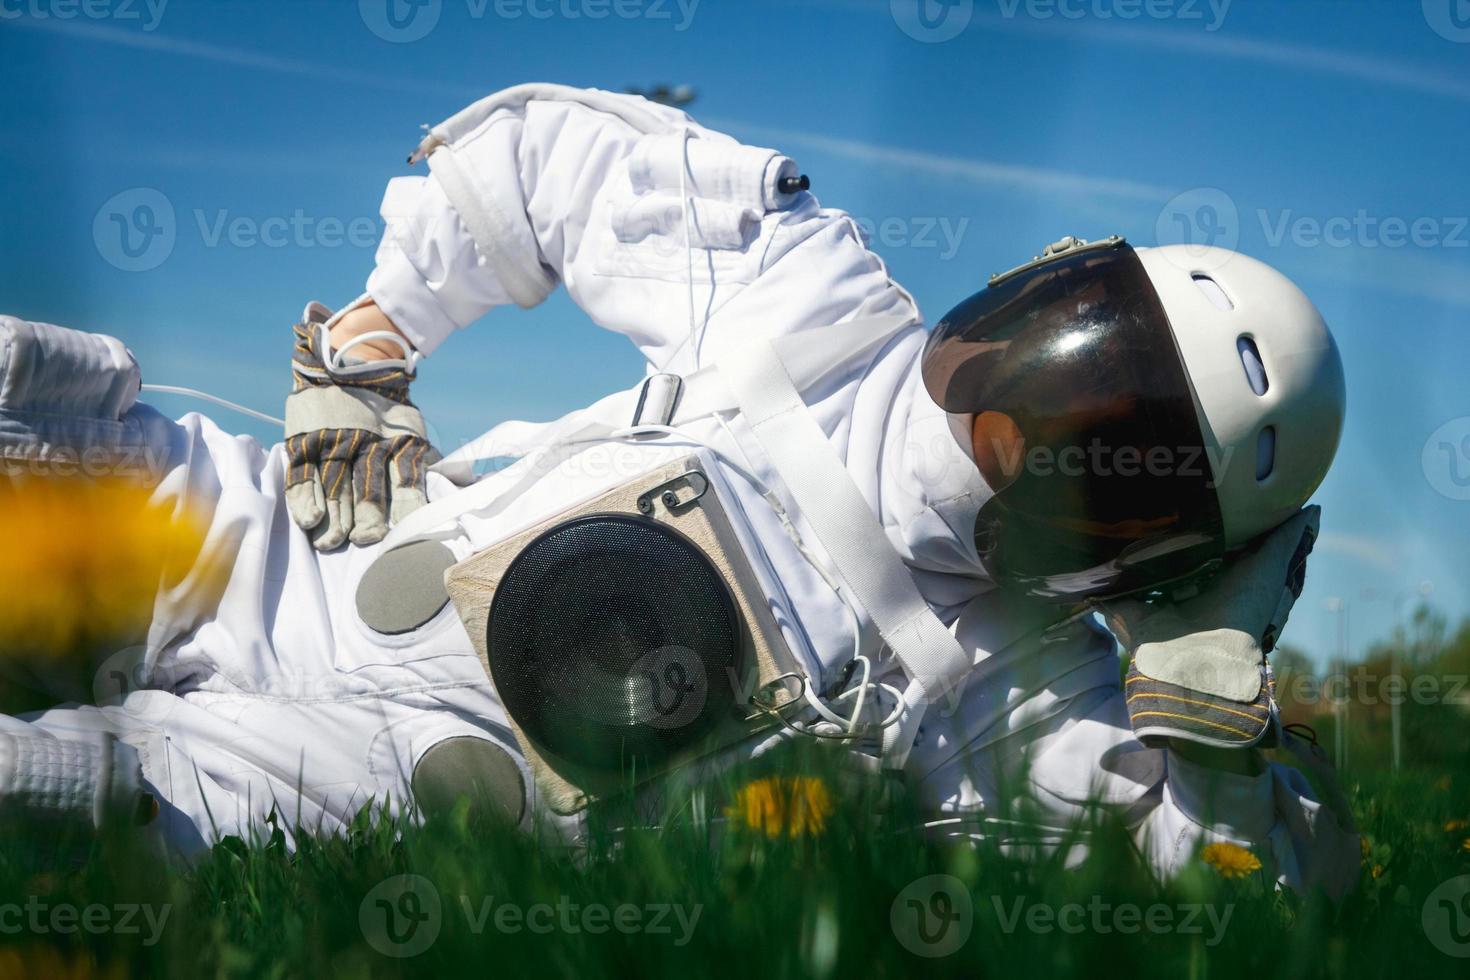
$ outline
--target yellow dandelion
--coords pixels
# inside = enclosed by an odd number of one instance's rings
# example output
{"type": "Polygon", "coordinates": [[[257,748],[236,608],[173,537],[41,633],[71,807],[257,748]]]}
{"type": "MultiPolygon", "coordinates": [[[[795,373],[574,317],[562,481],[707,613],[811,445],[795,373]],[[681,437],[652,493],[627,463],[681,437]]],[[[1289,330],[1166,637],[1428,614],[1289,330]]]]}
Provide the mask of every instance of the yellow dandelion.
{"type": "Polygon", "coordinates": [[[1229,879],[1243,878],[1261,868],[1260,860],[1249,850],[1231,843],[1215,843],[1206,846],[1201,853],[1201,858],[1223,877],[1229,879]]]}
{"type": "Polygon", "coordinates": [[[203,523],[152,502],[149,489],[128,481],[73,478],[0,479],[0,538],[7,542],[5,561],[0,563],[0,619],[5,625],[0,654],[45,658],[81,652],[136,640],[151,618],[154,600],[160,588],[200,588],[217,596],[228,570],[221,562],[205,560],[203,523]]]}
{"type": "Polygon", "coordinates": [[[1444,831],[1451,833],[1464,830],[1470,825],[1465,819],[1453,819],[1446,822],[1443,826],[1444,831]]]}
{"type": "Polygon", "coordinates": [[[817,777],[768,777],[752,781],[738,791],[733,804],[727,811],[728,816],[750,828],[774,837],[784,833],[791,837],[822,833],[834,806],[825,783],[817,777]]]}

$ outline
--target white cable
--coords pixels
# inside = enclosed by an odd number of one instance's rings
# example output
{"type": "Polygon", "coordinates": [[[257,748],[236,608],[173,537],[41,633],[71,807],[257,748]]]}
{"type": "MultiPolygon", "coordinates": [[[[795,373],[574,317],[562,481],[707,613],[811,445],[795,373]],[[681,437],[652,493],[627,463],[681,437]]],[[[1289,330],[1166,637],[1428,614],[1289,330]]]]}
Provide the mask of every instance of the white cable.
{"type": "Polygon", "coordinates": [[[236,411],[263,421],[284,427],[284,420],[255,410],[208,393],[186,387],[156,384],[141,384],[141,390],[195,397],[236,411]]]}
{"type": "Polygon", "coordinates": [[[401,365],[410,378],[414,376],[420,355],[401,334],[386,330],[370,331],[354,336],[339,348],[333,349],[330,342],[330,321],[320,325],[320,344],[327,374],[334,377],[349,377],[381,370],[386,367],[401,365]],[[403,356],[398,359],[378,359],[349,364],[344,359],[347,352],[355,346],[373,340],[389,341],[399,347],[403,356]]]}
{"type": "Polygon", "coordinates": [[[693,254],[690,221],[691,202],[687,190],[687,174],[690,168],[688,149],[688,140],[692,134],[686,126],[681,134],[681,148],[682,160],[680,172],[681,212],[683,221],[686,252],[686,282],[688,294],[688,325],[690,346],[695,370],[700,368],[700,357],[699,338],[696,323],[695,293],[693,279],[693,254]]]}

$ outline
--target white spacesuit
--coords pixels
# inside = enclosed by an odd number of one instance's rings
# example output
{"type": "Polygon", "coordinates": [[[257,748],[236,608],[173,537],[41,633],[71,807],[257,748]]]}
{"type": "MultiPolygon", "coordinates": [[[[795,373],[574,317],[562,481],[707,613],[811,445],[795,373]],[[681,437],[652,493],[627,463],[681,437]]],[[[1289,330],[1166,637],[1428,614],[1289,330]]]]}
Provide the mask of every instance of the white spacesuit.
{"type": "MultiPolygon", "coordinates": [[[[430,132],[432,176],[393,179],[381,207],[388,226],[366,293],[425,356],[496,305],[535,306],[561,282],[594,323],[629,336],[655,374],[691,376],[763,339],[821,366],[791,370],[804,402],[928,605],[977,663],[954,704],[927,714],[902,767],[938,833],[1006,835],[1001,794],[1023,791],[1058,835],[1094,800],[1125,814],[1149,863],[1167,876],[1206,841],[1251,844],[1286,885],[1318,884],[1349,841],[1295,770],[1274,764],[1253,776],[1213,770],[1137,740],[1130,727],[1113,637],[1087,617],[1054,627],[1054,607],[998,592],[975,551],[974,517],[991,493],[919,376],[926,335],[912,298],[892,280],[851,219],[799,190],[792,161],[699,127],[681,112],[628,97],[539,85],[503,91],[430,132]],[[883,324],[851,342],[833,324],[883,324]]],[[[227,433],[197,414],[172,423],[141,404],[124,415],[125,438],[168,453],[156,496],[208,518],[208,548],[233,557],[233,571],[219,601],[191,578],[159,595],[140,674],[149,686],[101,707],[68,706],[0,723],[6,791],[72,807],[127,790],[134,773],[162,805],[150,829],[184,854],[260,823],[273,807],[302,826],[334,832],[370,799],[398,809],[410,799],[414,769],[432,747],[461,736],[492,741],[517,761],[529,799],[519,819],[537,820],[536,784],[502,706],[452,604],[407,631],[384,633],[365,623],[357,602],[360,581],[379,556],[407,541],[430,536],[460,559],[662,462],[704,450],[757,537],[767,543],[791,642],[825,687],[858,648],[872,658],[877,677],[902,674],[859,604],[857,637],[849,610],[823,574],[821,541],[741,411],[668,416],[679,433],[608,436],[632,394],[545,427],[512,422],[428,470],[428,507],[399,523],[382,543],[319,551],[286,512],[286,450],[227,433]],[[515,456],[523,461],[462,487],[471,458],[515,456]]]]}

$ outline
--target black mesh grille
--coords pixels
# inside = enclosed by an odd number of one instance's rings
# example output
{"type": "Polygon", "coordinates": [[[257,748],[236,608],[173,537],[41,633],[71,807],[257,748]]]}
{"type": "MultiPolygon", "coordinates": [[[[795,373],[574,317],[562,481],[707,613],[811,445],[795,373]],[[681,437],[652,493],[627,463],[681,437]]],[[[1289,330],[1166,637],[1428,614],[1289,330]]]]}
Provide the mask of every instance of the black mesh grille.
{"type": "Polygon", "coordinates": [[[488,657],[494,682],[509,713],[533,741],[570,762],[601,769],[649,765],[701,739],[735,704],[733,683],[741,674],[738,614],[725,583],[707,557],[681,534],[658,522],[625,515],[594,515],[560,524],[538,537],[515,558],[497,589],[489,615],[488,657]]]}

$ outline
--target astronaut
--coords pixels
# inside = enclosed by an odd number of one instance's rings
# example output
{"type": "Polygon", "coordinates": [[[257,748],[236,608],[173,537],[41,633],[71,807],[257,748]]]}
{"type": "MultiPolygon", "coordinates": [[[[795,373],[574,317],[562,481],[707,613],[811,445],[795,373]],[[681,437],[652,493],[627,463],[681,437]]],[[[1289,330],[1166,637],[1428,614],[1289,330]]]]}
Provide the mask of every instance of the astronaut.
{"type": "MultiPolygon", "coordinates": [[[[1331,464],[1344,411],[1341,365],[1322,318],[1295,286],[1265,265],[1230,251],[1063,239],[962,302],[931,330],[845,212],[820,207],[792,159],[703,128],[680,111],[625,95],[532,83],[491,95],[432,129],[411,158],[430,173],[390,181],[381,208],[388,227],[363,295],[335,312],[312,303],[298,323],[284,443],[265,448],[193,413],[175,422],[115,394],[134,366],[115,340],[6,318],[6,334],[70,365],[71,440],[145,446],[165,459],[153,497],[208,521],[207,549],[232,563],[222,596],[191,575],[161,591],[139,666],[149,689],[0,722],[0,805],[103,821],[151,793],[160,811],[146,829],[183,856],[260,825],[272,808],[304,827],[335,832],[365,803],[426,809],[466,793],[526,827],[545,819],[576,835],[577,808],[555,805],[529,714],[518,714],[524,686],[502,662],[487,674],[484,628],[444,586],[481,555],[662,467],[695,457],[729,517],[758,601],[746,610],[795,663],[781,721],[720,747],[720,757],[748,757],[790,738],[828,738],[905,778],[935,834],[1056,847],[1096,804],[1125,817],[1147,862],[1167,877],[1215,840],[1251,847],[1283,886],[1340,891],[1358,865],[1351,821],[1336,799],[1321,803],[1300,771],[1264,757],[1273,745],[1320,769],[1311,748],[1276,721],[1267,656],[1300,589],[1318,515],[1304,506],[1331,464]],[[645,378],[551,424],[508,422],[441,459],[408,392],[421,360],[495,306],[535,307],[560,284],[595,324],[627,335],[648,361],[645,378]],[[477,477],[475,463],[507,457],[516,463],[477,477]],[[1117,644],[1103,617],[1132,658],[1120,684],[1117,644]],[[1011,822],[1017,796],[1039,820],[1011,822]]],[[[58,441],[15,424],[6,453],[43,453],[58,441]]],[[[0,408],[23,422],[44,378],[0,408]]]]}

